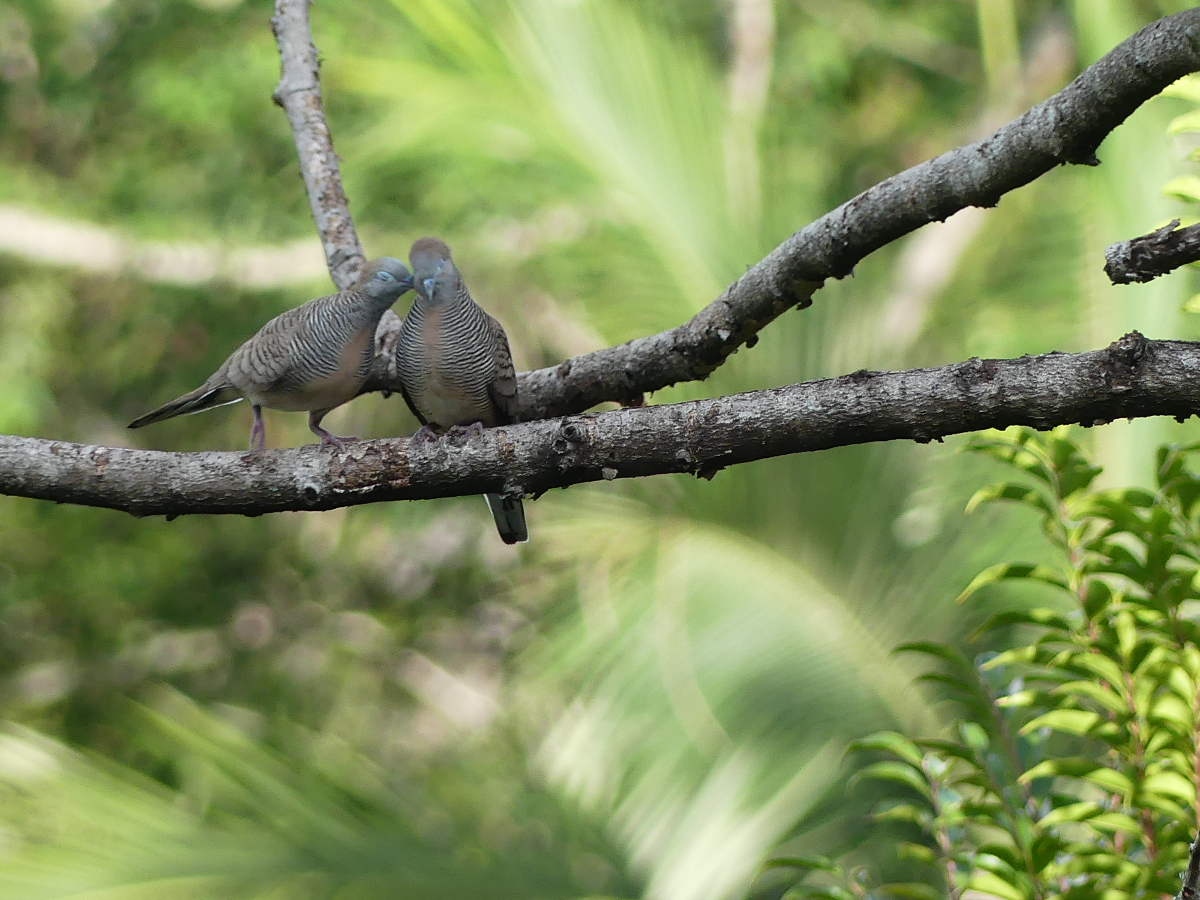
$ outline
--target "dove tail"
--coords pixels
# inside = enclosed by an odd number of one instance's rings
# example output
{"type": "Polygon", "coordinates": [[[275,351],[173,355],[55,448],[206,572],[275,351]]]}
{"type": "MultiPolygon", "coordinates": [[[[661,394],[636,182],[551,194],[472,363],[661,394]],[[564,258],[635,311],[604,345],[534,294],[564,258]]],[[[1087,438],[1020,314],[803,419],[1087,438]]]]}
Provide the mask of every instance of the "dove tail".
{"type": "Polygon", "coordinates": [[[243,399],[232,386],[227,384],[214,386],[206,384],[165,404],[158,408],[141,416],[130,423],[128,428],[138,428],[178,416],[187,415],[238,402],[243,399]]]}
{"type": "Polygon", "coordinates": [[[486,501],[495,521],[496,526],[502,540],[507,544],[512,544],[529,540],[522,500],[516,499],[509,499],[500,494],[484,494],[486,501]]]}

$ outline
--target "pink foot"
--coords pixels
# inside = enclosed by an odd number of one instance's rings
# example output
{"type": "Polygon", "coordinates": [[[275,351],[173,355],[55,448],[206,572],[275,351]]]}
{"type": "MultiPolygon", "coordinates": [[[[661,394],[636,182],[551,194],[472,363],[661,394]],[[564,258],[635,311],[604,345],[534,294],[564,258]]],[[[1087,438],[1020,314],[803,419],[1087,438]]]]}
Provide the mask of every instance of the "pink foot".
{"type": "Polygon", "coordinates": [[[264,449],[265,443],[265,426],[261,412],[261,406],[257,405],[252,405],[253,421],[250,439],[250,451],[260,451],[264,449]]]}
{"type": "Polygon", "coordinates": [[[342,449],[345,443],[359,440],[353,436],[338,436],[331,433],[320,425],[320,420],[324,414],[310,413],[309,420],[309,426],[311,431],[320,438],[320,446],[323,448],[332,446],[337,449],[342,449]]]}
{"type": "Polygon", "coordinates": [[[412,437],[412,441],[420,443],[437,442],[438,436],[434,429],[427,425],[423,425],[412,437]]]}
{"type": "Polygon", "coordinates": [[[482,436],[485,430],[483,424],[477,421],[465,426],[459,425],[452,426],[447,430],[447,434],[454,440],[465,438],[482,436]]]}
{"type": "Polygon", "coordinates": [[[321,436],[320,445],[322,448],[331,446],[339,450],[344,449],[344,444],[355,442],[361,439],[356,436],[341,436],[335,435],[322,429],[323,433],[321,436]]]}

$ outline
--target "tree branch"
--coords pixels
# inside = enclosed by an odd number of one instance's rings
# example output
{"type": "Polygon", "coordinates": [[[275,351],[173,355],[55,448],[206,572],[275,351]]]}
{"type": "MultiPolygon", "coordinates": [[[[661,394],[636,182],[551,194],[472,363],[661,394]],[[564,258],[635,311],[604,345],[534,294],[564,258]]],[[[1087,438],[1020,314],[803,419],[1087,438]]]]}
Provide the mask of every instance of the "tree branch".
{"type": "Polygon", "coordinates": [[[1179,229],[1180,219],[1175,219],[1165,226],[1149,234],[1111,245],[1105,250],[1106,263],[1104,269],[1113,284],[1126,284],[1147,282],[1190,263],[1200,261],[1200,224],[1179,229]]]}
{"type": "Polygon", "coordinates": [[[281,58],[281,78],[273,94],[273,101],[285,110],[292,130],[302,177],[316,227],[324,247],[327,263],[334,284],[340,291],[354,283],[365,261],[363,251],[350,214],[329,129],[325,118],[318,75],[319,62],[309,26],[308,9],[311,0],[276,0],[271,25],[281,58]]]}
{"type": "MultiPolygon", "coordinates": [[[[825,279],[845,277],[868,254],[930,222],[944,219],[967,206],[994,207],[1005,193],[1027,184],[1061,164],[1097,165],[1095,153],[1104,138],[1142,104],[1171,83],[1200,68],[1200,8],[1160,19],[1125,41],[1056,94],[982,140],[948,152],[879,183],[791,236],[688,322],[670,330],[574,358],[559,365],[518,375],[522,420],[578,413],[606,400],[636,404],[644,394],[681,382],[702,380],[742,345],[752,346],[759,330],[792,307],[806,307],[825,279]]],[[[398,391],[394,360],[380,358],[367,390],[398,391]]]]}
{"type": "Polygon", "coordinates": [[[1176,896],[1176,900],[1200,900],[1200,837],[1189,846],[1189,859],[1187,868],[1183,877],[1180,891],[1176,896]]]}
{"type": "Polygon", "coordinates": [[[319,510],[379,501],[459,496],[495,491],[532,495],[583,482],[685,472],[707,477],[728,466],[776,456],[886,440],[933,441],[952,434],[1017,425],[1045,428],[1067,423],[1100,424],[1117,418],[1168,415],[1183,419],[1200,409],[1200,344],[1149,340],[1134,332],[1104,350],[1003,360],[972,360],[938,368],[878,373],[864,371],[837,378],[698,401],[587,414],[487,430],[481,436],[424,443],[401,438],[356,443],[336,453],[311,445],[284,451],[177,453],[108,448],[16,437],[0,437],[0,494],[117,509],[139,515],[207,513],[257,514],[290,510],[319,510]]]}

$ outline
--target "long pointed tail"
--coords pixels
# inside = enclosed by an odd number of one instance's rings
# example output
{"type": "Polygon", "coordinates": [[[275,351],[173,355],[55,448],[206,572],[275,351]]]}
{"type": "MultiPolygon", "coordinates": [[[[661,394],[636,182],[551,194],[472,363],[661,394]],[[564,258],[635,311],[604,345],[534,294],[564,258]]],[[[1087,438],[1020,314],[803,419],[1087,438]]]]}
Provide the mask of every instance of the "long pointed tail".
{"type": "Polygon", "coordinates": [[[503,541],[507,544],[511,544],[528,541],[528,534],[522,501],[505,498],[502,494],[484,494],[485,500],[493,516],[498,531],[503,541]]]}
{"type": "Polygon", "coordinates": [[[154,410],[143,415],[130,423],[128,428],[138,428],[157,422],[179,416],[192,414],[221,406],[239,402],[242,398],[231,385],[214,385],[205,384],[193,391],[179,397],[154,410]]]}

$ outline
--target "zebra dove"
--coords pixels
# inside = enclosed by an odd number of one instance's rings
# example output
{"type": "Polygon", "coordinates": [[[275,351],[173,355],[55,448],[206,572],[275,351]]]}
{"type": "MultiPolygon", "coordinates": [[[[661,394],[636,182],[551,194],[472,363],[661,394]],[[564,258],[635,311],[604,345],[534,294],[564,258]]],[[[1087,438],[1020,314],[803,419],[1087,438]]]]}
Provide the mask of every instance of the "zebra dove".
{"type": "MultiPolygon", "coordinates": [[[[501,325],[474,302],[452,259],[449,247],[437,238],[425,237],[415,242],[408,257],[413,268],[416,298],[404,321],[396,347],[402,395],[423,426],[413,438],[433,440],[436,433],[465,426],[471,431],[515,422],[518,405],[516,377],[508,339],[501,325]]],[[[529,540],[522,502],[496,493],[484,495],[502,540],[509,544],[529,540]]]]}
{"type": "Polygon", "coordinates": [[[272,319],[238,349],[198,388],[132,421],[128,427],[137,428],[159,421],[246,400],[250,401],[253,414],[250,449],[261,450],[265,444],[265,429],[261,413],[262,407],[288,411],[309,411],[308,426],[320,439],[322,445],[341,445],[343,440],[320,426],[324,415],[358,395],[369,374],[374,354],[374,336],[383,313],[413,285],[411,273],[401,261],[386,256],[368,263],[357,283],[346,290],[310,301],[272,319]]]}

